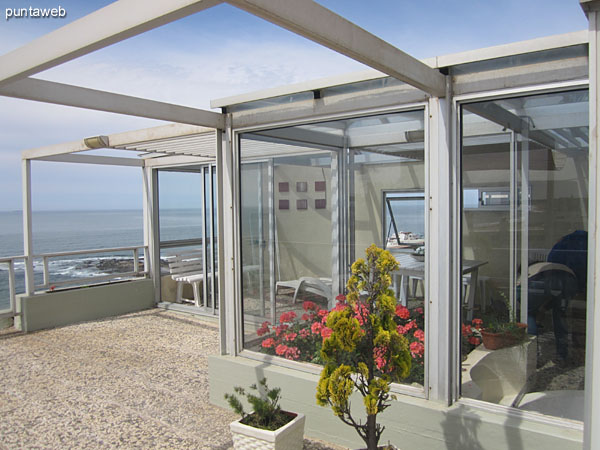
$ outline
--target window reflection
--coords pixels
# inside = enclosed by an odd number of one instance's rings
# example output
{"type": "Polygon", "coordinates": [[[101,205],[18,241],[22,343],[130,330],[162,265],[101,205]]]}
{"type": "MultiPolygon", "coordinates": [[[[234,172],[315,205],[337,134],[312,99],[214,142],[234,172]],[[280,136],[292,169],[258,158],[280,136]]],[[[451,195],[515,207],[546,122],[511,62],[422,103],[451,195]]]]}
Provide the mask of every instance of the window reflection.
{"type": "Polygon", "coordinates": [[[463,268],[468,260],[486,262],[480,267],[477,283],[463,274],[462,343],[462,395],[468,397],[560,417],[582,420],[584,377],[588,208],[588,91],[566,92],[466,104],[462,108],[462,246],[463,268]]]}
{"type": "Polygon", "coordinates": [[[394,253],[403,266],[410,265],[411,271],[399,270],[393,277],[398,306],[395,318],[399,331],[408,338],[413,358],[413,371],[405,382],[423,388],[425,373],[426,326],[424,268],[425,210],[423,110],[308,124],[243,134],[240,139],[240,168],[241,184],[244,348],[292,360],[320,363],[320,346],[327,334],[326,317],[343,295],[351,265],[372,243],[384,248],[388,241],[387,230],[392,219],[403,232],[403,245],[394,246],[394,253]]]}

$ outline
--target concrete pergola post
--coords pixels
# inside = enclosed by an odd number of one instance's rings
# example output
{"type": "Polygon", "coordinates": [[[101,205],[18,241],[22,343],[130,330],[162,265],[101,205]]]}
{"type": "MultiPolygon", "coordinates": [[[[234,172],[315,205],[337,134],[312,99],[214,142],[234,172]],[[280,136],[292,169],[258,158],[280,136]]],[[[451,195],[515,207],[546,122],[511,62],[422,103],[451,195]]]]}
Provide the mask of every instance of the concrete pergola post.
{"type": "Polygon", "coordinates": [[[596,267],[600,267],[600,231],[598,227],[600,222],[600,209],[597,204],[597,200],[600,196],[600,182],[599,178],[600,162],[598,155],[598,113],[600,109],[600,100],[598,90],[598,80],[599,76],[598,67],[600,56],[600,37],[598,32],[600,28],[600,0],[580,0],[581,6],[589,19],[589,195],[589,236],[587,310],[587,325],[586,348],[584,419],[584,442],[583,449],[588,450],[595,448],[594,443],[600,442],[600,388],[594,384],[595,377],[600,375],[600,333],[595,331],[595,324],[600,324],[600,308],[595,308],[595,299],[600,298],[600,280],[598,276],[596,267]]]}

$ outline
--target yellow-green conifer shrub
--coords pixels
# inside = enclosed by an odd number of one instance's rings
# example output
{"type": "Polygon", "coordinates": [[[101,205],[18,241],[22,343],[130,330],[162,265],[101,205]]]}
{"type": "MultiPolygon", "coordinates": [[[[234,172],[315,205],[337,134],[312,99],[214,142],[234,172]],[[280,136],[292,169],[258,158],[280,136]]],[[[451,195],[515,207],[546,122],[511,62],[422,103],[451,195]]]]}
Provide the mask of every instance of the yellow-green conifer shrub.
{"type": "Polygon", "coordinates": [[[325,363],[317,389],[317,403],[322,406],[330,406],[337,417],[347,424],[355,428],[370,450],[376,449],[384,427],[377,423],[376,416],[390,405],[390,383],[399,381],[410,375],[411,359],[407,339],[397,332],[394,317],[396,302],[390,287],[392,281],[391,273],[398,268],[398,263],[390,252],[371,245],[366,251],[366,259],[358,259],[352,266],[352,275],[348,281],[346,303],[339,303],[327,317],[327,327],[332,330],[331,335],[323,341],[321,355],[325,363]],[[362,395],[367,419],[363,421],[353,416],[350,409],[350,396],[356,390],[362,395]]]}

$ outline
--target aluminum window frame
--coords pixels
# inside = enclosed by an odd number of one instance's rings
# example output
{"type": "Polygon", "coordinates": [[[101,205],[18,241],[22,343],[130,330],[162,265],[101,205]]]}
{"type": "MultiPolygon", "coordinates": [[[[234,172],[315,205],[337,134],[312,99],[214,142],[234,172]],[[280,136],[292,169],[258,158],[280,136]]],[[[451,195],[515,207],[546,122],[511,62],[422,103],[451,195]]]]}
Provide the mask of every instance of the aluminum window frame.
{"type": "MultiPolygon", "coordinates": [[[[462,154],[461,150],[462,136],[461,105],[473,102],[499,100],[508,98],[557,93],[585,89],[590,90],[589,79],[538,84],[534,85],[464,94],[454,96],[452,100],[452,119],[455,135],[452,141],[453,181],[453,195],[454,201],[452,213],[452,221],[457,232],[453,247],[452,278],[457,281],[460,276],[462,245],[462,154]]],[[[525,421],[559,427],[568,430],[574,430],[583,432],[584,424],[591,419],[584,414],[584,422],[579,422],[534,412],[460,396],[461,364],[461,356],[460,345],[453,345],[451,355],[450,374],[452,393],[449,404],[462,405],[483,411],[502,414],[508,417],[516,417],[521,421],[525,421]]],[[[456,308],[461,297],[461,283],[454,282],[451,316],[450,338],[459,336],[460,330],[460,308],[456,308]]],[[[595,258],[595,249],[588,243],[588,259],[595,258]]],[[[590,188],[589,202],[596,202],[590,188]]],[[[592,350],[586,348],[586,352],[592,350]]]]}
{"type": "MultiPolygon", "coordinates": [[[[429,169],[429,132],[431,119],[429,101],[420,101],[394,106],[389,106],[351,110],[336,113],[317,115],[309,118],[303,117],[278,121],[269,121],[256,125],[231,128],[233,157],[234,163],[232,170],[235,183],[233,203],[234,214],[238,214],[241,210],[240,180],[241,160],[241,134],[255,132],[269,129],[311,124],[330,121],[365,117],[377,115],[419,111],[423,112],[424,133],[425,185],[425,240],[430,232],[429,220],[430,202],[429,182],[430,178],[429,169]]],[[[241,247],[237,245],[236,254],[233,261],[235,288],[236,295],[234,300],[236,329],[235,344],[235,355],[267,363],[276,366],[285,367],[317,375],[321,373],[322,367],[309,363],[286,360],[243,348],[243,334],[242,281],[243,274],[241,255],[241,247]]],[[[391,391],[397,394],[420,398],[429,399],[429,394],[432,382],[438,383],[437,377],[429,377],[429,356],[425,356],[424,383],[423,389],[397,383],[392,384],[391,391]]],[[[430,355],[432,346],[429,336],[430,324],[429,301],[424,304],[425,311],[426,355],[430,355]]],[[[241,221],[238,217],[234,224],[234,234],[238,243],[241,241],[241,221]]],[[[425,297],[429,297],[429,264],[425,264],[425,297]]],[[[338,228],[338,242],[341,242],[342,234],[338,228]]],[[[345,148],[340,148],[341,156],[345,156],[345,148]]]]}

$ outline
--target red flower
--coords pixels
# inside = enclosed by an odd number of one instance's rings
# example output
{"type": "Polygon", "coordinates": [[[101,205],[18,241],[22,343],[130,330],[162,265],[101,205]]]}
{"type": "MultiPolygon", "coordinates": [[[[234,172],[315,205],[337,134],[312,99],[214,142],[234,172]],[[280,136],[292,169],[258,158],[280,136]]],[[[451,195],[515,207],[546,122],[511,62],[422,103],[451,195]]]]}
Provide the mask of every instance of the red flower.
{"type": "Polygon", "coordinates": [[[412,357],[414,358],[423,356],[424,352],[424,345],[420,342],[415,341],[411,343],[409,347],[412,357]]]}
{"type": "Polygon", "coordinates": [[[297,335],[297,333],[290,333],[285,335],[285,340],[290,341],[292,341],[296,339],[297,335]]]}
{"type": "Polygon", "coordinates": [[[362,303],[358,303],[354,305],[354,315],[355,317],[358,321],[361,326],[364,325],[365,321],[369,314],[368,309],[366,305],[362,303]]]}
{"type": "Polygon", "coordinates": [[[304,313],[301,317],[301,320],[306,321],[308,321],[310,318],[308,314],[304,313]]]}
{"type": "Polygon", "coordinates": [[[281,325],[280,325],[276,327],[275,328],[276,336],[280,336],[281,332],[282,333],[289,328],[289,326],[285,324],[281,325]]]}
{"type": "Polygon", "coordinates": [[[297,317],[295,312],[293,311],[287,311],[289,312],[285,312],[280,315],[280,323],[292,322],[294,318],[296,318],[297,317]]]}
{"type": "Polygon", "coordinates": [[[334,308],[335,311],[341,311],[345,310],[348,306],[345,302],[342,301],[338,301],[338,302],[334,308]]]}
{"type": "Polygon", "coordinates": [[[415,320],[411,320],[411,321],[407,323],[405,327],[407,331],[414,328],[418,328],[417,324],[415,320]]]}
{"type": "Polygon", "coordinates": [[[472,345],[477,346],[481,343],[480,338],[473,336],[472,336],[468,338],[468,342],[472,345]]]}
{"type": "Polygon", "coordinates": [[[404,306],[400,304],[399,303],[396,307],[396,311],[395,312],[398,317],[405,320],[410,318],[410,311],[404,306]]]}
{"type": "Polygon", "coordinates": [[[303,304],[303,309],[306,311],[313,310],[313,312],[317,308],[315,303],[310,301],[304,301],[303,304]]]}
{"type": "Polygon", "coordinates": [[[320,332],[322,338],[324,339],[328,338],[332,334],[333,330],[327,327],[323,327],[320,332]]]}
{"type": "Polygon", "coordinates": [[[424,331],[420,329],[418,329],[413,333],[414,337],[418,339],[422,342],[424,342],[425,338],[424,331]]]}
{"type": "Polygon", "coordinates": [[[346,296],[342,294],[340,294],[336,296],[335,300],[339,302],[345,302],[346,300],[346,296]]]}
{"type": "Polygon", "coordinates": [[[397,332],[402,335],[406,334],[409,330],[409,329],[402,325],[398,325],[397,328],[397,332]]]}
{"type": "Polygon", "coordinates": [[[314,322],[311,326],[311,330],[313,334],[320,334],[320,332],[323,327],[321,323],[319,322],[314,322]]]}
{"type": "Polygon", "coordinates": [[[424,314],[424,312],[423,308],[419,307],[414,310],[419,314],[422,315],[424,314]]]}
{"type": "MultiPolygon", "coordinates": [[[[375,363],[378,369],[383,371],[383,370],[387,364],[387,361],[385,357],[387,352],[385,347],[378,346],[380,347],[375,347],[373,351],[373,355],[375,360],[375,363]]],[[[391,367],[387,369],[391,370],[391,367]]]]}
{"type": "Polygon", "coordinates": [[[327,317],[327,316],[329,313],[329,311],[322,309],[318,311],[318,316],[321,317],[327,317]]]}
{"type": "Polygon", "coordinates": [[[305,338],[309,336],[310,334],[310,332],[305,328],[304,328],[300,330],[299,333],[302,338],[305,338]]]}
{"type": "Polygon", "coordinates": [[[270,322],[266,321],[265,321],[257,331],[257,335],[260,336],[262,336],[270,331],[269,324],[270,326],[270,322]]]}
{"type": "Polygon", "coordinates": [[[285,358],[293,360],[295,360],[299,359],[300,355],[299,349],[296,347],[287,347],[284,353],[285,353],[285,358]]]}
{"type": "Polygon", "coordinates": [[[482,319],[476,318],[472,320],[472,325],[478,330],[482,329],[483,323],[482,319]]]}
{"type": "Polygon", "coordinates": [[[468,326],[464,324],[462,324],[461,329],[461,333],[463,337],[468,337],[471,333],[472,332],[471,327],[468,326]]]}
{"type": "Polygon", "coordinates": [[[266,338],[268,339],[263,340],[261,344],[263,348],[270,348],[274,346],[275,344],[275,340],[272,338],[266,338]]]}
{"type": "Polygon", "coordinates": [[[280,356],[284,355],[288,349],[288,347],[287,346],[283,344],[280,344],[276,347],[275,352],[276,354],[280,356]]]}

